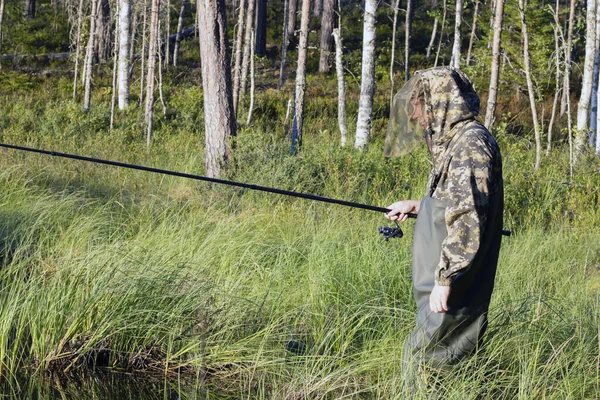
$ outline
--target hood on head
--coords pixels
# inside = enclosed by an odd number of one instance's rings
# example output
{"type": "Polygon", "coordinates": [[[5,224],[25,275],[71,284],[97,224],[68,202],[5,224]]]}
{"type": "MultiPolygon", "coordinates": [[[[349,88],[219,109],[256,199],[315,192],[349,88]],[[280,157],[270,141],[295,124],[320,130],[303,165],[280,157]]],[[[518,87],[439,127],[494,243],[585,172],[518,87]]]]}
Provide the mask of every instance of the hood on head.
{"type": "Polygon", "coordinates": [[[436,159],[456,133],[455,127],[461,122],[473,119],[479,112],[480,100],[469,78],[460,70],[450,67],[436,67],[417,72],[394,97],[388,127],[384,151],[384,155],[390,157],[401,156],[411,151],[421,139],[425,138],[433,158],[436,159]],[[423,96],[426,110],[426,127],[421,128],[416,124],[411,105],[416,95],[423,96]]]}

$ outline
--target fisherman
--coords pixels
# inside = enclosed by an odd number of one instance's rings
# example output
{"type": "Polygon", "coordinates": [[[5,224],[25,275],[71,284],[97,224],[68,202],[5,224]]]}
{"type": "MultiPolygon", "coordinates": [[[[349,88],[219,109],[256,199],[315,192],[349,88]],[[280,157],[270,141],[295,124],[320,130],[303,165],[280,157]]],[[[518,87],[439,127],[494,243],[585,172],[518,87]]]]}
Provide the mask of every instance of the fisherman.
{"type": "Polygon", "coordinates": [[[403,156],[425,139],[432,161],[432,167],[425,196],[420,200],[399,201],[387,207],[391,211],[385,215],[390,220],[405,221],[410,213],[418,214],[414,232],[412,275],[413,289],[417,307],[416,326],[406,340],[402,365],[405,376],[412,380],[423,366],[439,369],[456,363],[477,349],[487,326],[487,314],[493,288],[501,240],[503,209],[503,185],[501,155],[498,145],[490,133],[476,118],[479,112],[480,100],[469,78],[460,70],[449,67],[437,67],[417,72],[394,97],[383,154],[388,157],[403,156]]]}

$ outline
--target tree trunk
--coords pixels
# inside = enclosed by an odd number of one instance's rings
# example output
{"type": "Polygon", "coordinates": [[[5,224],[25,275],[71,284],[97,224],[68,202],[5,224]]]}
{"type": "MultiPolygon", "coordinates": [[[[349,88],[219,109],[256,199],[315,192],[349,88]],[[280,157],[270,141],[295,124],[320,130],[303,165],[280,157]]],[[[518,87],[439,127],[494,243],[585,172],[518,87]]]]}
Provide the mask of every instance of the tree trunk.
{"type": "Polygon", "coordinates": [[[240,0],[240,5],[238,15],[238,19],[235,46],[236,44],[235,53],[234,75],[233,86],[233,103],[234,111],[237,115],[237,108],[241,74],[242,50],[244,34],[244,24],[245,8],[246,0],[240,0]]]}
{"type": "Polygon", "coordinates": [[[475,6],[474,10],[472,27],[470,37],[467,58],[466,63],[468,67],[470,64],[471,57],[474,40],[475,40],[477,23],[479,4],[480,4],[479,0],[475,0],[475,6]]]}
{"type": "Polygon", "coordinates": [[[454,40],[450,65],[455,68],[460,68],[461,42],[461,31],[463,8],[463,0],[456,0],[455,9],[455,19],[454,40]]]}
{"type": "MultiPolygon", "coordinates": [[[[176,37],[174,48],[173,61],[173,66],[176,67],[178,62],[180,45],[181,41],[181,32],[183,28],[183,18],[185,10],[186,2],[188,0],[182,0],[178,21],[176,37]]],[[[241,2],[243,5],[244,1],[242,0],[241,2]]]]}
{"type": "Polygon", "coordinates": [[[599,78],[600,80],[600,1],[596,1],[596,11],[595,20],[596,28],[595,47],[594,68],[592,90],[591,106],[590,125],[590,129],[589,144],[591,148],[595,148],[598,123],[598,92],[600,85],[599,78]]]}
{"type": "Polygon", "coordinates": [[[316,17],[321,17],[323,10],[323,6],[324,0],[315,0],[314,2],[313,15],[316,17]]]}
{"type": "MultiPolygon", "coordinates": [[[[164,39],[165,37],[164,46],[165,49],[164,54],[165,54],[164,61],[164,65],[167,70],[170,62],[170,42],[169,38],[171,30],[170,27],[170,15],[171,5],[170,0],[166,0],[166,5],[164,15],[165,13],[165,26],[164,39]]],[[[159,54],[162,46],[159,46],[159,54]]]]}
{"type": "Polygon", "coordinates": [[[431,36],[430,41],[426,50],[426,58],[429,59],[431,55],[431,51],[435,42],[435,38],[437,34],[438,26],[439,22],[437,17],[435,17],[431,36]]]}
{"type": "Polygon", "coordinates": [[[151,11],[149,31],[148,56],[148,61],[146,87],[145,120],[147,129],[146,133],[147,145],[149,148],[151,141],[153,127],[154,95],[156,60],[157,51],[159,11],[160,0],[152,0],[151,7],[151,11]]]}
{"type": "Polygon", "coordinates": [[[255,8],[256,0],[248,0],[248,11],[246,15],[245,30],[244,49],[243,53],[241,75],[239,91],[238,104],[240,100],[244,96],[246,92],[247,80],[249,65],[251,49],[250,47],[252,34],[254,28],[255,12],[255,8]]]}
{"type": "Polygon", "coordinates": [[[485,120],[485,125],[488,130],[492,130],[495,119],[495,114],[499,77],[499,67],[501,43],[502,24],[503,18],[504,0],[496,0],[493,30],[494,32],[492,46],[492,60],[490,82],[485,120]]]}
{"type": "MultiPolygon", "coordinates": [[[[157,38],[157,42],[156,47],[157,45],[158,67],[158,82],[159,96],[163,110],[163,116],[167,116],[166,104],[164,99],[163,90],[163,83],[162,74],[163,68],[162,51],[161,51],[163,44],[161,43],[161,33],[162,31],[160,17],[158,23],[157,38]]],[[[169,39],[169,35],[167,34],[162,37],[166,37],[167,42],[169,39]]]]}
{"type": "Polygon", "coordinates": [[[585,60],[584,65],[580,99],[578,105],[576,138],[575,145],[575,162],[585,150],[587,139],[589,132],[588,120],[590,109],[591,92],[593,83],[594,63],[596,44],[595,45],[596,35],[595,29],[596,27],[596,0],[587,0],[586,24],[587,28],[586,33],[585,60]]]}
{"type": "Polygon", "coordinates": [[[393,9],[394,15],[393,20],[392,41],[390,67],[390,110],[392,104],[394,93],[394,73],[395,51],[396,36],[397,24],[397,19],[399,8],[399,4],[400,0],[393,0],[393,9]]]}
{"type": "MultiPolygon", "coordinates": [[[[410,41],[412,30],[412,23],[413,13],[412,0],[407,0],[406,8],[405,31],[405,81],[408,81],[410,74],[410,58],[409,60],[410,52],[410,41]]],[[[364,48],[363,53],[364,55],[364,48]]]]}
{"type": "Polygon", "coordinates": [[[546,155],[548,156],[551,150],[552,144],[552,139],[553,127],[556,115],[556,111],[561,90],[561,80],[560,57],[561,51],[559,38],[560,24],[558,17],[560,0],[556,0],[556,7],[553,14],[555,23],[554,26],[555,52],[555,92],[552,110],[548,128],[546,155]]]}
{"type": "MultiPolygon", "coordinates": [[[[355,143],[355,147],[360,148],[364,148],[368,144],[372,120],[373,98],[375,90],[375,49],[376,29],[375,25],[378,0],[365,0],[365,6],[363,37],[362,67],[361,82],[361,90],[359,102],[358,116],[355,143]]],[[[407,43],[409,38],[410,6],[407,4],[407,35],[406,39],[407,43]]],[[[405,50],[408,56],[408,45],[405,50]]],[[[406,65],[408,65],[408,57],[406,57],[406,65]]],[[[407,2],[410,4],[411,0],[407,2]]]]}
{"type": "Polygon", "coordinates": [[[567,80],[571,81],[570,80],[570,75],[572,68],[571,61],[572,63],[572,54],[573,34],[575,15],[575,8],[577,0],[570,0],[570,7],[568,27],[567,38],[567,46],[565,57],[565,70],[563,78],[563,89],[561,105],[561,116],[566,112],[567,104],[567,98],[571,95],[567,89],[566,91],[567,84],[567,80]]]}
{"type": "Polygon", "coordinates": [[[117,80],[118,84],[118,104],[119,110],[124,110],[129,106],[130,84],[129,74],[130,64],[129,52],[130,50],[130,30],[131,8],[131,0],[119,0],[118,41],[119,50],[118,55],[118,76],[117,80]]]}
{"type": "Polygon", "coordinates": [[[439,57],[441,49],[441,44],[442,44],[445,25],[446,21],[447,11],[447,0],[443,0],[443,12],[442,21],[440,29],[440,35],[437,48],[435,62],[434,61],[434,66],[438,66],[439,57]]]}
{"type": "MultiPolygon", "coordinates": [[[[138,12],[136,12],[135,8],[131,8],[134,6],[134,2],[130,4],[131,12],[133,15],[133,20],[130,27],[131,27],[130,38],[129,60],[133,60],[134,58],[135,45],[136,41],[135,39],[136,37],[138,25],[138,12]]],[[[130,69],[129,73],[131,79],[131,75],[133,66],[133,61],[131,61],[130,69]]]]}
{"type": "Polygon", "coordinates": [[[297,18],[298,8],[298,0],[289,0],[288,14],[287,37],[286,39],[289,47],[289,44],[295,35],[296,22],[297,18]]]}
{"type": "Polygon", "coordinates": [[[255,82],[255,66],[254,61],[255,55],[254,48],[255,50],[254,35],[252,35],[252,39],[251,46],[252,51],[250,59],[250,104],[248,109],[248,113],[247,117],[246,126],[250,125],[252,115],[254,106],[255,82]]]}
{"type": "Polygon", "coordinates": [[[91,8],[90,29],[85,59],[84,82],[84,103],[83,108],[84,112],[89,111],[91,99],[91,86],[92,82],[93,60],[93,54],[95,42],[95,35],[96,29],[95,25],[96,21],[99,2],[98,0],[91,0],[91,8]]]}
{"type": "Polygon", "coordinates": [[[110,51],[109,53],[110,31],[110,4],[108,0],[100,0],[100,12],[98,16],[97,26],[96,41],[96,54],[99,60],[108,60],[110,51]]]}
{"type": "Polygon", "coordinates": [[[278,90],[280,90],[284,84],[285,74],[285,69],[287,52],[287,48],[289,44],[288,37],[288,31],[287,33],[288,26],[289,10],[290,0],[284,0],[284,13],[283,30],[283,34],[281,52],[280,75],[278,87],[278,90]]]}
{"type": "Polygon", "coordinates": [[[25,3],[25,8],[24,13],[26,18],[30,18],[31,19],[35,18],[36,12],[36,0],[26,0],[25,3]]]}
{"type": "Polygon", "coordinates": [[[519,0],[519,11],[521,20],[523,41],[523,52],[528,92],[534,127],[536,147],[536,160],[534,168],[534,173],[539,169],[541,158],[541,138],[535,100],[535,95],[532,78],[531,77],[531,71],[529,51],[529,40],[526,19],[525,13],[526,5],[524,4],[524,0],[519,0]]]}
{"type": "MultiPolygon", "coordinates": [[[[115,30],[114,34],[115,42],[113,46],[113,73],[112,80],[111,103],[110,130],[114,129],[114,115],[116,99],[117,83],[118,54],[120,45],[119,40],[119,20],[118,16],[115,20],[115,30]]],[[[119,2],[116,2],[116,15],[119,16],[120,14],[120,7],[119,2]]]]}
{"type": "Polygon", "coordinates": [[[78,10],[77,30],[76,37],[76,42],[75,65],[74,71],[73,90],[73,100],[75,100],[77,92],[77,82],[78,76],[79,62],[81,47],[81,27],[83,19],[83,6],[84,0],[80,0],[78,10]]]}
{"type": "Polygon", "coordinates": [[[140,87],[139,104],[141,105],[143,101],[144,95],[145,57],[146,42],[147,22],[147,0],[144,0],[143,7],[143,14],[142,37],[141,56],[141,60],[140,75],[141,73],[140,82],[140,87]]]}
{"type": "Polygon", "coordinates": [[[0,73],[2,69],[1,61],[2,51],[2,42],[3,38],[2,31],[2,27],[4,11],[5,2],[4,0],[0,0],[0,73]]]}
{"type": "Polygon", "coordinates": [[[332,52],[332,33],[335,21],[334,16],[335,0],[323,0],[323,12],[321,24],[320,52],[319,71],[321,73],[325,73],[329,72],[330,66],[330,56],[332,52]]]}
{"type": "Polygon", "coordinates": [[[566,107],[567,117],[569,150],[570,162],[570,181],[572,182],[573,178],[574,158],[573,138],[572,131],[573,128],[571,111],[570,92],[570,75],[572,67],[571,62],[573,29],[576,0],[571,0],[570,5],[570,12],[567,45],[565,49],[565,65],[563,95],[566,93],[566,107]]]}
{"type": "Polygon", "coordinates": [[[345,102],[346,94],[342,57],[342,43],[338,27],[333,32],[336,48],[336,66],[338,85],[338,120],[341,136],[341,146],[344,147],[347,141],[347,128],[345,102]]]}
{"type": "Polygon", "coordinates": [[[303,114],[303,110],[306,82],[306,71],[309,27],[311,0],[303,0],[302,7],[300,34],[298,49],[298,57],[295,90],[294,118],[296,134],[292,133],[292,152],[302,144],[303,114]]]}
{"type": "Polygon", "coordinates": [[[203,29],[199,29],[200,44],[202,64],[202,75],[204,99],[206,158],[206,174],[210,177],[218,177],[230,156],[230,151],[227,138],[235,136],[235,117],[233,106],[230,67],[230,58],[226,22],[225,0],[198,0],[198,17],[200,25],[203,29]]]}
{"type": "Polygon", "coordinates": [[[266,54],[267,32],[267,27],[268,23],[267,18],[267,0],[257,0],[256,11],[256,20],[255,41],[255,45],[254,54],[259,57],[264,57],[266,54]]]}

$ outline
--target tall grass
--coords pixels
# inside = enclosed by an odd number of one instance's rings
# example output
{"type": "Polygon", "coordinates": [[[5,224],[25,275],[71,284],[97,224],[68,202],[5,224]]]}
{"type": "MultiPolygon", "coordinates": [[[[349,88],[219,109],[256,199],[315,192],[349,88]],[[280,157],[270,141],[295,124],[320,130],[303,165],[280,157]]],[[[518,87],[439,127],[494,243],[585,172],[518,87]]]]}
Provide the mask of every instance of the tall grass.
{"type": "MultiPolygon", "coordinates": [[[[168,379],[177,378],[222,393],[252,398],[371,398],[402,399],[407,397],[400,371],[403,343],[415,320],[410,279],[413,222],[405,223],[405,239],[384,243],[375,231],[385,220],[375,213],[188,181],[182,179],[0,150],[0,249],[0,375],[6,379],[17,375],[44,376],[47,370],[60,376],[77,376],[93,369],[139,372],[168,379]]],[[[559,147],[537,175],[532,175],[533,153],[528,142],[503,130],[496,132],[504,154],[506,194],[505,226],[515,234],[504,240],[484,350],[447,372],[426,372],[415,398],[479,399],[590,398],[600,397],[600,303],[599,163],[592,158],[583,163],[573,185],[567,184],[568,168],[566,151],[559,147]]],[[[308,104],[315,126],[309,126],[304,148],[297,157],[290,156],[283,123],[285,97],[266,92],[255,125],[240,132],[228,178],[385,206],[400,198],[421,197],[429,168],[425,149],[403,159],[385,160],[380,153],[382,130],[375,131],[374,143],[366,153],[338,148],[334,120],[319,117],[318,109],[331,107],[321,98],[308,104]]],[[[199,110],[189,105],[198,94],[196,89],[172,93],[182,108],[171,109],[171,123],[159,125],[152,148],[146,151],[136,126],[139,109],[118,118],[116,131],[106,130],[108,109],[100,104],[83,117],[76,104],[55,99],[43,104],[21,92],[0,117],[1,140],[197,173],[203,173],[202,125],[199,110]]]]}

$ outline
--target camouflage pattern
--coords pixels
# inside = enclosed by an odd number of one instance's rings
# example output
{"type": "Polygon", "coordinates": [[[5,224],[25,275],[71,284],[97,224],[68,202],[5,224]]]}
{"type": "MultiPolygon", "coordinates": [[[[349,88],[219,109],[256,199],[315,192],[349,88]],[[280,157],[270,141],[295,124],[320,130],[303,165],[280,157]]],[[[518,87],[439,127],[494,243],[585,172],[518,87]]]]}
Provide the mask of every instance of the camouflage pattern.
{"type": "Polygon", "coordinates": [[[448,235],[442,245],[440,260],[435,275],[435,280],[438,285],[449,285],[456,276],[470,267],[483,242],[488,218],[497,214],[501,218],[503,210],[489,210],[489,198],[501,193],[503,184],[501,158],[499,147],[487,129],[475,119],[479,112],[479,97],[467,76],[459,70],[448,67],[438,67],[418,72],[424,89],[430,135],[427,144],[432,157],[433,165],[428,185],[428,195],[446,204],[445,219],[448,235]]]}

